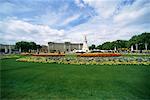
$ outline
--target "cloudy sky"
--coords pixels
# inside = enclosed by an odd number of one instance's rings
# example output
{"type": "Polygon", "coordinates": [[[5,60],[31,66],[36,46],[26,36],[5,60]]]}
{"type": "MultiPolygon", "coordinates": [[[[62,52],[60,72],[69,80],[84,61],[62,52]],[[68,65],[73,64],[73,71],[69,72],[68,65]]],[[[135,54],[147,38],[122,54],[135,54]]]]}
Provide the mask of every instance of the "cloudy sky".
{"type": "Polygon", "coordinates": [[[119,39],[124,39],[128,40],[130,38],[134,35],[137,35],[143,32],[150,32],[150,0],[0,0],[0,43],[15,44],[16,41],[26,40],[27,41],[33,41],[40,44],[46,44],[51,41],[54,42],[62,42],[66,41],[75,42],[83,42],[83,35],[87,35],[89,45],[92,44],[102,44],[103,42],[116,40],[119,39]]]}

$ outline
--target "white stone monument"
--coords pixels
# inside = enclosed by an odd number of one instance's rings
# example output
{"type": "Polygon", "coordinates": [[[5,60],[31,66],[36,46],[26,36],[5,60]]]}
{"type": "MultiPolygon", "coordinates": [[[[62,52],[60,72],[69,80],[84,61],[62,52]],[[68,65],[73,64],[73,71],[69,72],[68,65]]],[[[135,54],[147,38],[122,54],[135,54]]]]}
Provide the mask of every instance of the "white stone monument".
{"type": "Polygon", "coordinates": [[[131,45],[131,51],[134,51],[133,45],[131,45]]]}
{"type": "Polygon", "coordinates": [[[82,50],[86,52],[89,52],[89,48],[88,47],[86,35],[84,35],[84,39],[83,46],[82,50]]]}

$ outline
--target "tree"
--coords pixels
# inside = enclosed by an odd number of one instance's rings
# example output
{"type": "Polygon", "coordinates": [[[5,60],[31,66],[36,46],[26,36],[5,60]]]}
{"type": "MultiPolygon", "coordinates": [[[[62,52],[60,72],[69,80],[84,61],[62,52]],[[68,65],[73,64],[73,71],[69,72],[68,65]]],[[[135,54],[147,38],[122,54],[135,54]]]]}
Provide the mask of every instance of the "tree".
{"type": "Polygon", "coordinates": [[[133,36],[128,42],[128,45],[127,45],[129,49],[131,46],[132,45],[138,44],[138,48],[141,50],[145,49],[145,44],[149,44],[148,47],[149,50],[150,48],[150,33],[145,33],[147,32],[143,33],[142,34],[133,36]]]}
{"type": "Polygon", "coordinates": [[[34,50],[38,49],[37,48],[37,46],[35,42],[29,42],[29,49],[34,50]]]}
{"type": "Polygon", "coordinates": [[[88,48],[91,50],[95,49],[97,47],[93,44],[88,48]]]}
{"type": "Polygon", "coordinates": [[[20,49],[20,47],[23,52],[28,52],[29,50],[29,46],[30,48],[29,43],[30,42],[22,41],[21,42],[17,42],[15,46],[17,49],[20,49]]]}
{"type": "Polygon", "coordinates": [[[105,50],[109,50],[113,49],[113,44],[110,42],[106,42],[102,44],[102,49],[105,50]]]}
{"type": "Polygon", "coordinates": [[[43,47],[40,45],[36,45],[37,50],[38,49],[41,49],[43,47]]]}
{"type": "Polygon", "coordinates": [[[98,45],[96,48],[96,49],[100,49],[101,50],[102,49],[102,45],[98,45]]]}
{"type": "Polygon", "coordinates": [[[21,51],[26,52],[30,52],[30,50],[37,50],[35,49],[40,48],[40,45],[37,46],[35,42],[33,42],[21,41],[22,42],[17,42],[15,46],[18,50],[19,49],[21,48],[21,51]]]}
{"type": "Polygon", "coordinates": [[[113,48],[115,47],[118,48],[127,48],[127,41],[125,40],[117,40],[112,42],[113,48]]]}
{"type": "Polygon", "coordinates": [[[133,36],[129,41],[123,40],[118,40],[111,42],[106,42],[101,45],[100,44],[98,48],[100,48],[106,50],[112,50],[116,47],[117,48],[130,48],[132,44],[133,46],[134,44],[134,50],[135,48],[135,44],[138,44],[138,49],[140,50],[144,50],[145,49],[145,45],[148,45],[147,49],[150,49],[150,33],[145,33],[147,32],[143,33],[142,34],[133,36]]]}

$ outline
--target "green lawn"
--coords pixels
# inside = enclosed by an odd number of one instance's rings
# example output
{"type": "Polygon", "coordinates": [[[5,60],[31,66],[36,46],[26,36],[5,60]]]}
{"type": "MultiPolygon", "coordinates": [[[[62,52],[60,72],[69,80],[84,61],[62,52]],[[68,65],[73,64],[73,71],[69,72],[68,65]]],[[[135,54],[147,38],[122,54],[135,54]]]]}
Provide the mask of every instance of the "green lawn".
{"type": "Polygon", "coordinates": [[[1,99],[22,100],[22,99],[27,100],[50,100],[48,99],[56,100],[60,100],[64,99],[69,100],[96,100],[106,99],[121,100],[137,100],[146,99],[146,100],[150,99],[150,66],[138,65],[140,66],[134,65],[119,65],[115,66],[115,65],[110,66],[106,65],[105,66],[91,65],[72,65],[50,64],[34,63],[20,62],[16,62],[15,59],[2,59],[1,62],[0,81],[1,79],[1,99]]]}

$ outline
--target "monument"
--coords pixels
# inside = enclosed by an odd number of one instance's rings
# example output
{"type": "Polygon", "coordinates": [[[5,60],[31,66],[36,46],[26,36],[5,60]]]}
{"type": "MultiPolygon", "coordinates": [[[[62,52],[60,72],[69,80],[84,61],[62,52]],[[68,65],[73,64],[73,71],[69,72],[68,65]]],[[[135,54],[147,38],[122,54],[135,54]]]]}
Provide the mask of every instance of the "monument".
{"type": "Polygon", "coordinates": [[[88,47],[86,35],[84,35],[84,39],[83,46],[82,50],[86,52],[89,52],[89,48],[88,47]]]}

